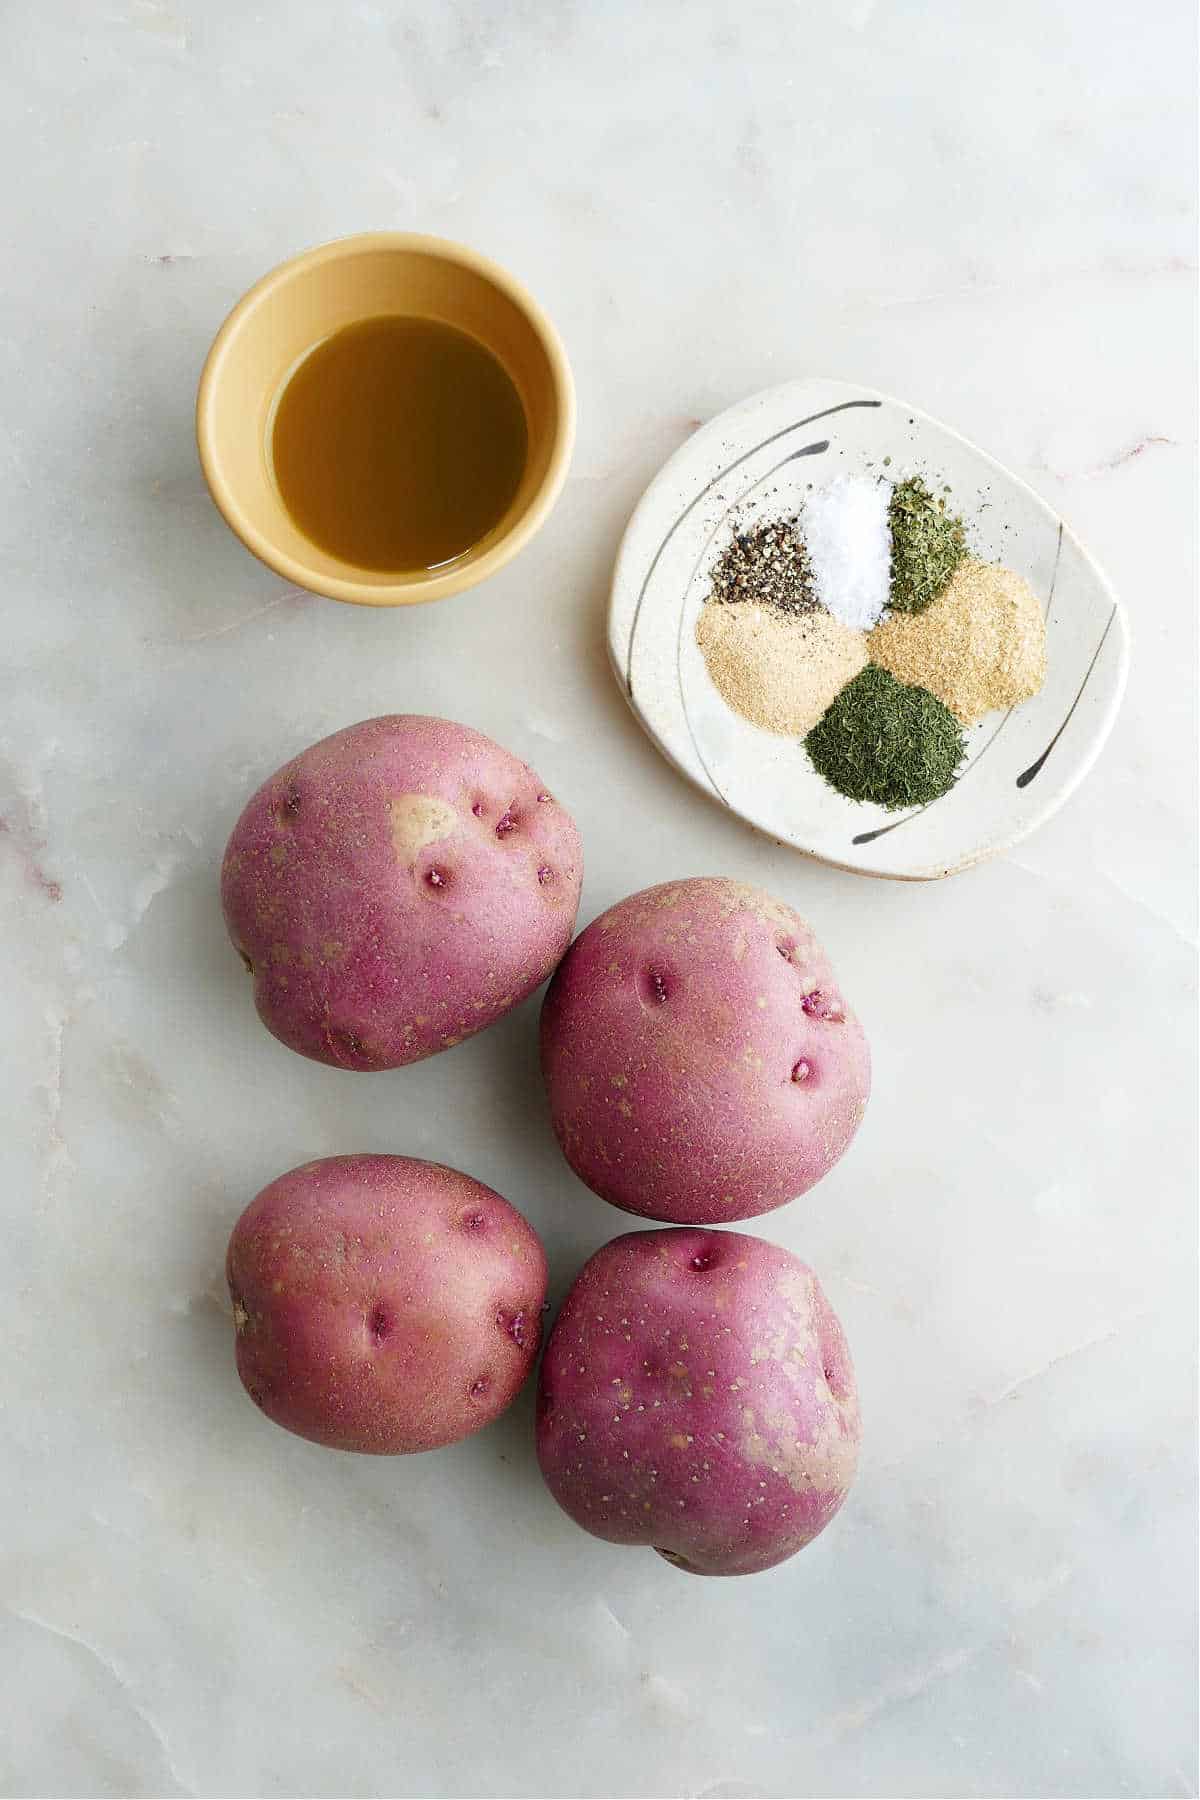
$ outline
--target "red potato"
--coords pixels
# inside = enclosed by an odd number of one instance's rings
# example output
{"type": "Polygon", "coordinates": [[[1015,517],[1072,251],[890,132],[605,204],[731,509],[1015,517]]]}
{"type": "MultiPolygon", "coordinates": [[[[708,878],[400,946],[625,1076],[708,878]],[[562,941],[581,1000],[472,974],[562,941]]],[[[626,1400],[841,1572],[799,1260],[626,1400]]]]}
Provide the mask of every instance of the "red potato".
{"type": "Polygon", "coordinates": [[[350,1070],[375,1071],[409,1064],[451,1046],[498,1020],[546,980],[571,941],[582,878],[582,852],[574,822],[528,766],[470,727],[423,716],[401,715],[367,720],[312,745],[274,774],[250,800],[231,834],[221,873],[222,904],[229,933],[254,977],[256,1006],[265,1025],[281,1041],[307,1057],[350,1070]]]}
{"type": "Polygon", "coordinates": [[[555,1132],[573,1171],[598,1195],[629,1212],[674,1223],[722,1224],[764,1213],[807,1191],[838,1161],[861,1122],[871,1084],[868,1044],[810,927],[789,907],[754,888],[729,880],[692,878],[651,888],[618,903],[583,930],[560,965],[545,998],[541,1021],[542,1064],[555,1132]]]}
{"type": "Polygon", "coordinates": [[[399,1156],[365,1154],[318,1160],[284,1174],[261,1192],[237,1221],[228,1249],[227,1277],[235,1315],[237,1370],[248,1393],[269,1418],[289,1431],[330,1448],[380,1454],[418,1452],[451,1443],[487,1425],[512,1403],[537,1358],[546,1288],[546,1260],[540,1239],[522,1215],[491,1189],[449,1167],[399,1156]]]}
{"type": "Polygon", "coordinates": [[[793,1555],[825,1528],[846,1497],[856,1466],[860,1435],[856,1383],[842,1330],[812,1270],[785,1250],[750,1235],[693,1229],[663,1229],[622,1235],[595,1254],[578,1274],[550,1335],[539,1379],[537,1453],[544,1477],[556,1501],[585,1531],[615,1544],[651,1546],[680,1569],[702,1575],[736,1575],[762,1571],[793,1555]]]}

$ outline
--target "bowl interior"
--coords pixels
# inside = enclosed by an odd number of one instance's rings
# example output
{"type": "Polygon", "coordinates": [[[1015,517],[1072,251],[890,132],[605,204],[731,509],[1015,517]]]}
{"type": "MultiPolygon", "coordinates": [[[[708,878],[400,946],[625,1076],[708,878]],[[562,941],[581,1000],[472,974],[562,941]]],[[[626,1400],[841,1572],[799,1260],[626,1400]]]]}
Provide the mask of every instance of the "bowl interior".
{"type": "Polygon", "coordinates": [[[513,290],[467,252],[461,261],[453,246],[369,239],[324,246],[272,272],[237,307],[214,344],[201,386],[198,421],[202,457],[214,497],[230,525],[254,552],[286,576],[319,591],[360,590],[337,597],[387,601],[433,597],[469,584],[537,506],[564,460],[571,424],[564,416],[563,369],[545,328],[513,290]],[[438,575],[364,569],[323,552],[297,528],[280,499],[270,467],[269,436],[274,406],[292,371],[314,346],[345,325],[380,314],[402,314],[439,320],[472,334],[499,359],[520,393],[528,427],[528,454],[522,479],[507,512],[479,542],[438,575]]]}

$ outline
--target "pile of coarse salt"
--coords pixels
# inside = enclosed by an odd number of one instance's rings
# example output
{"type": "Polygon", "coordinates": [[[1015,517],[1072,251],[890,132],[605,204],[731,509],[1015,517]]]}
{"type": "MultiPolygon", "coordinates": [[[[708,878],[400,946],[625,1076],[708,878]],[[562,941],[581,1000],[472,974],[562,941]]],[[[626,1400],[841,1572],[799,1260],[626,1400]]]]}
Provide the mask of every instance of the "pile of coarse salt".
{"type": "Polygon", "coordinates": [[[825,488],[814,491],[806,499],[799,524],[810,561],[814,591],[821,602],[838,621],[853,629],[867,631],[877,624],[888,605],[890,577],[891,537],[888,510],[892,484],[863,477],[841,477],[825,488]]]}

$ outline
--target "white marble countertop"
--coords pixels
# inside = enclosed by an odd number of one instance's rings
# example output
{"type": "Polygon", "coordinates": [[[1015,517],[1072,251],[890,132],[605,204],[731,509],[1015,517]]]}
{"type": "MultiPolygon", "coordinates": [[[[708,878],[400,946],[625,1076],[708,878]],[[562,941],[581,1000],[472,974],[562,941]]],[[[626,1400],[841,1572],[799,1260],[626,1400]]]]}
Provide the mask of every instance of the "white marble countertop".
{"type": "Polygon", "coordinates": [[[6,601],[0,700],[0,916],[6,945],[0,1501],[0,1790],[9,1795],[1193,1795],[1195,1722],[1193,980],[1193,52],[1185,6],[1100,0],[742,5],[234,4],[234,0],[43,0],[0,14],[0,128],[5,176],[0,521],[6,601]],[[357,1080],[290,1056],[257,1025],[214,895],[223,840],[252,785],[300,745],[363,715],[407,708],[464,718],[528,758],[577,813],[589,859],[582,920],[633,888],[683,873],[730,873],[771,887],[813,919],[873,1037],[877,1091],[855,1149],[811,1197],[759,1224],[816,1265],[852,1339],[866,1416],[865,1462],[848,1506],[818,1544],[770,1576],[707,1584],[578,1533],[543,1490],[530,1451],[531,1402],[456,1449],[400,1462],[337,1457],[270,1429],[236,1386],[220,1262],[231,1221],[266,1179],[308,1157],[351,1149],[405,1150],[450,1160],[509,1195],[546,1237],[557,1301],[584,1256],[628,1223],[571,1179],[549,1135],[535,1068],[533,1005],[454,1052],[397,1075],[357,1080]],[[601,620],[617,537],[645,480],[695,423],[762,385],[811,372],[907,396],[991,450],[1060,507],[1113,578],[1133,620],[1134,674],[1115,736],[1080,796],[1018,852],[945,884],[895,888],[818,867],[757,837],[684,786],[641,736],[606,669],[601,620]],[[232,539],[206,498],[192,443],[193,390],[206,345],[229,304],[268,265],[320,239],[374,226],[424,228],[475,243],[525,278],[557,319],[577,371],[581,430],[570,484],[538,542],[484,589],[414,614],[371,614],[288,591],[232,539]]]}

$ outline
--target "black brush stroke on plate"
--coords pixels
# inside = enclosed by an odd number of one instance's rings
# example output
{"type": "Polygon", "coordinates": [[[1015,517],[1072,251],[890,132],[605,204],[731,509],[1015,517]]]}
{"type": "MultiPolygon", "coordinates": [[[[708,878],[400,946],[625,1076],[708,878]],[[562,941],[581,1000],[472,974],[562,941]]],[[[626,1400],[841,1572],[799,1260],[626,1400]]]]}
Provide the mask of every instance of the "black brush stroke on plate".
{"type": "Polygon", "coordinates": [[[1097,647],[1078,691],[1065,717],[1047,746],[1038,759],[1017,778],[1016,785],[1019,789],[1025,788],[1036,778],[1070,721],[1088,685],[1115,619],[1117,608],[1114,604],[1097,647]]]}

